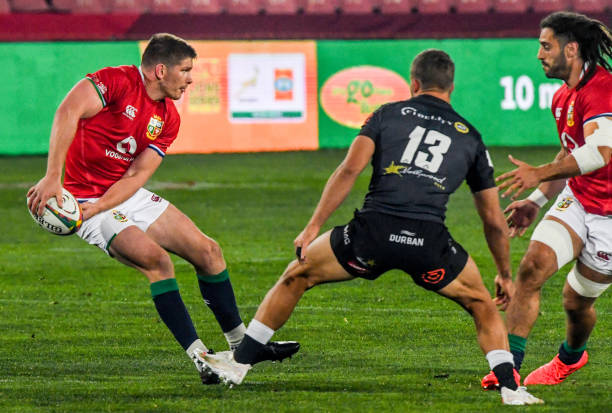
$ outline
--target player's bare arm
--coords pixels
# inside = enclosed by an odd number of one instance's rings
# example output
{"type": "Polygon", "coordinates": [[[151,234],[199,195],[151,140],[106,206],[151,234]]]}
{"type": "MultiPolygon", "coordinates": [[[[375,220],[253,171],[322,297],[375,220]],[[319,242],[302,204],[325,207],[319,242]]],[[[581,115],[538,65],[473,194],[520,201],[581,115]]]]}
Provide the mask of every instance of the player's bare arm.
{"type": "Polygon", "coordinates": [[[54,195],[59,205],[62,206],[61,185],[62,172],[67,152],[74,138],[79,120],[93,116],[102,110],[103,105],[94,87],[88,79],[81,79],[66,96],[56,111],[53,122],[51,132],[46,174],[36,185],[29,189],[27,196],[29,197],[28,208],[37,215],[43,214],[45,202],[54,195]]]}
{"type": "Polygon", "coordinates": [[[321,227],[329,217],[339,206],[349,194],[357,178],[367,165],[374,153],[375,147],[374,142],[369,138],[361,135],[356,137],[351,145],[345,158],[329,178],[324,189],[320,200],[310,220],[302,232],[298,235],[294,241],[294,245],[299,253],[298,259],[303,262],[306,258],[306,250],[308,246],[317,236],[321,227]]]}
{"type": "Polygon", "coordinates": [[[510,260],[509,243],[509,229],[500,207],[497,188],[494,187],[474,193],[474,200],[476,208],[483,223],[485,237],[498,271],[498,274],[495,279],[496,291],[496,296],[494,301],[503,311],[506,308],[514,292],[510,260]]]}
{"type": "MultiPolygon", "coordinates": [[[[513,202],[505,208],[504,213],[507,214],[507,221],[510,228],[510,238],[524,235],[529,226],[534,222],[541,207],[550,199],[556,196],[564,187],[566,182],[565,178],[551,181],[542,182],[532,194],[527,198],[513,202]]],[[[569,155],[562,147],[558,154],[555,156],[554,161],[557,161],[569,155]]]]}
{"type": "Polygon", "coordinates": [[[161,163],[163,159],[157,152],[149,148],[147,148],[137,157],[121,179],[114,183],[96,203],[85,203],[81,205],[83,212],[83,219],[85,220],[101,212],[109,209],[121,203],[129,198],[139,189],[144,185],[157,169],[161,163]]]}
{"type": "Polygon", "coordinates": [[[514,192],[511,199],[515,200],[524,190],[537,186],[540,182],[567,178],[588,173],[607,165],[612,155],[612,118],[601,118],[596,121],[588,122],[584,127],[584,133],[586,144],[576,150],[570,155],[541,166],[535,167],[509,156],[510,161],[519,168],[499,176],[495,181],[502,182],[499,186],[500,189],[509,188],[502,194],[502,198],[508,196],[514,192]]]}

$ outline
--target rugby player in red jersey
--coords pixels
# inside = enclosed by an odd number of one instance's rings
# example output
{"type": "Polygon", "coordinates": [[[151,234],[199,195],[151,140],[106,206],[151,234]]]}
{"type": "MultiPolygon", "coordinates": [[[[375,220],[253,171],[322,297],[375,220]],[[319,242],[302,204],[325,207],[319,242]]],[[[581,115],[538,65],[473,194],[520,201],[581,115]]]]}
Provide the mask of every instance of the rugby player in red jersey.
{"type": "MultiPolygon", "coordinates": [[[[215,241],[200,231],[192,221],[172,204],[143,187],[161,163],[169,146],[176,138],[180,123],[179,115],[172,100],[179,99],[192,82],[191,72],[196,52],[187,42],[171,34],[161,33],[152,36],[143,54],[140,67],[132,66],[106,67],[81,79],[66,96],[56,112],[51,133],[46,175],[28,191],[28,206],[33,213],[42,214],[46,200],[55,196],[61,206],[62,170],[65,164],[64,187],[80,201],[85,220],[77,234],[87,242],[100,248],[113,258],[140,271],[148,278],[154,303],[161,318],[196,365],[204,383],[217,383],[219,378],[202,363],[202,356],[209,351],[199,338],[179,293],[172,262],[167,251],[177,254],[192,264],[196,272],[203,299],[213,312],[231,348],[235,348],[241,341],[246,329],[241,319],[221,249],[215,241]]],[[[261,357],[267,360],[280,360],[296,352],[300,346],[295,341],[281,344],[273,343],[262,350],[261,357]]]]}
{"type": "MultiPolygon", "coordinates": [[[[520,264],[514,293],[510,298],[503,292],[512,292],[512,283],[498,278],[499,301],[506,307],[510,347],[514,356],[515,368],[520,369],[525,351],[526,340],[538,316],[541,286],[566,263],[577,260],[567,276],[563,291],[563,304],[567,318],[566,338],[553,360],[529,374],[524,381],[525,385],[561,383],[566,377],[587,363],[586,344],[596,320],[594,301],[612,284],[612,165],[609,160],[612,153],[612,69],[608,61],[612,56],[612,38],[608,29],[603,23],[575,13],[557,11],[542,20],[538,58],[547,77],[560,79],[565,82],[553,97],[552,112],[555,118],[562,149],[551,163],[535,167],[510,157],[517,168],[498,177],[501,189],[507,188],[502,196],[512,195],[513,200],[527,188],[538,186],[536,190],[525,199],[511,203],[506,209],[512,236],[522,235],[535,219],[540,208],[554,196],[559,196],[534,231],[527,251],[520,264]]],[[[483,388],[495,388],[495,377],[489,374],[482,381],[483,388]]]]}

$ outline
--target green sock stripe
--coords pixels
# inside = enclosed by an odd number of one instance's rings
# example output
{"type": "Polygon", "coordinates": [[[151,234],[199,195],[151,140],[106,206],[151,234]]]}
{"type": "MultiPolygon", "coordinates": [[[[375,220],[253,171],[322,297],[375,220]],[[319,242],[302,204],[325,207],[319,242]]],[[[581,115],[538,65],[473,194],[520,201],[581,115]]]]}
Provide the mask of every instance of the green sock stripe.
{"type": "Polygon", "coordinates": [[[208,275],[204,276],[204,275],[197,274],[198,279],[206,283],[219,283],[229,279],[229,274],[226,268],[222,272],[216,275],[208,275]]]}
{"type": "Polygon", "coordinates": [[[570,347],[566,340],[565,342],[564,340],[563,345],[564,349],[569,353],[579,353],[584,351],[585,349],[586,351],[586,344],[581,347],[577,349],[572,349],[574,348],[570,347]]]}
{"type": "Polygon", "coordinates": [[[175,278],[167,279],[151,283],[150,285],[151,293],[153,298],[162,294],[173,291],[177,291],[179,290],[177,282],[175,278]]]}
{"type": "Polygon", "coordinates": [[[527,339],[516,335],[510,334],[508,334],[508,337],[511,351],[519,351],[524,352],[526,347],[527,339]]]}

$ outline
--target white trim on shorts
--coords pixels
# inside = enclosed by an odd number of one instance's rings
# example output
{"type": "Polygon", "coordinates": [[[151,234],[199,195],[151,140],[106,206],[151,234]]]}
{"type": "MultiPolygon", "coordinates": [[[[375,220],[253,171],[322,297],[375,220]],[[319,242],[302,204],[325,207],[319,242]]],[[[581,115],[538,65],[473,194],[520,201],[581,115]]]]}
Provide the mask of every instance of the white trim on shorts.
{"type": "MultiPolygon", "coordinates": [[[[145,232],[151,224],[155,222],[167,208],[169,206],[169,202],[154,193],[141,187],[137,192],[124,202],[108,210],[102,212],[84,221],[77,234],[81,238],[90,244],[95,245],[110,255],[108,249],[114,237],[122,231],[130,226],[136,226],[145,232]]],[[[78,202],[97,202],[98,199],[87,199],[79,198],[78,202]]]]}

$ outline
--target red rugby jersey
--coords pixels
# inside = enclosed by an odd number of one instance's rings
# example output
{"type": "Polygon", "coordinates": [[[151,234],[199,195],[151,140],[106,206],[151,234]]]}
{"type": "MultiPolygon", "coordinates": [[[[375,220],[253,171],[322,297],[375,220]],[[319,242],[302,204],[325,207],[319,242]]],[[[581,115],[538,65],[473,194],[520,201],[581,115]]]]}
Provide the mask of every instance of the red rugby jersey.
{"type": "MultiPolygon", "coordinates": [[[[570,153],[577,148],[585,144],[583,129],[584,124],[599,117],[607,116],[612,117],[612,74],[602,67],[597,67],[595,75],[581,89],[569,88],[565,84],[555,93],[552,103],[552,112],[555,117],[561,145],[570,153]]],[[[608,165],[590,173],[570,178],[569,185],[576,197],[584,207],[587,212],[602,215],[612,215],[612,162],[608,165]]]]}
{"type": "Polygon", "coordinates": [[[173,102],[168,98],[158,101],[152,100],[147,94],[141,72],[136,66],[117,66],[104,68],[86,77],[96,89],[104,106],[102,110],[93,117],[79,121],[75,137],[68,151],[65,166],[64,187],[78,198],[97,198],[103,195],[110,186],[122,177],[136,157],[147,148],[154,150],[163,158],[167,149],[177,136],[180,123],[180,117],[173,102]]]}

